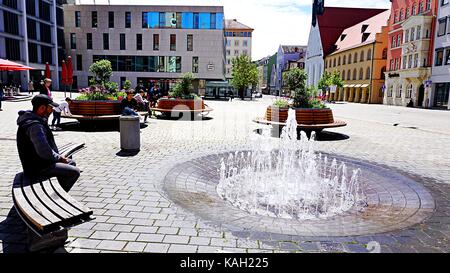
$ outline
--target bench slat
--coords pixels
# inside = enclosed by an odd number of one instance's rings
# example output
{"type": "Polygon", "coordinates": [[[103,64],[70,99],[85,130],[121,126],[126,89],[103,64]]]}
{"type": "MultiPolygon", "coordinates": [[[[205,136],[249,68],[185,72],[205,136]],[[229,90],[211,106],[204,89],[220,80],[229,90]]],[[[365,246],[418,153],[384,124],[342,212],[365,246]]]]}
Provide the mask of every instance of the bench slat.
{"type": "Polygon", "coordinates": [[[79,218],[81,213],[81,212],[69,204],[56,193],[53,189],[50,183],[50,181],[45,181],[40,184],[45,192],[49,197],[51,199],[59,206],[74,217],[75,217],[79,218]]]}
{"type": "Polygon", "coordinates": [[[80,211],[82,213],[87,217],[93,214],[93,211],[89,210],[89,209],[82,205],[77,201],[61,188],[61,187],[57,181],[50,181],[50,184],[55,192],[66,202],[76,209],[80,211]]]}
{"type": "Polygon", "coordinates": [[[31,206],[40,214],[47,219],[52,223],[56,224],[56,223],[60,222],[60,219],[53,214],[53,212],[49,211],[41,202],[35,195],[31,187],[24,185],[23,184],[22,189],[31,206]]]}
{"type": "Polygon", "coordinates": [[[12,193],[13,195],[13,199],[15,207],[18,213],[35,226],[40,230],[43,231],[48,227],[52,225],[50,221],[45,218],[34,209],[25,197],[20,184],[23,176],[22,172],[21,174],[16,175],[15,182],[12,193]]]}
{"type": "Polygon", "coordinates": [[[53,201],[47,195],[44,191],[42,187],[41,183],[35,183],[31,185],[31,186],[34,193],[37,198],[50,212],[61,220],[62,220],[73,217],[74,216],[61,208],[53,201]]]}

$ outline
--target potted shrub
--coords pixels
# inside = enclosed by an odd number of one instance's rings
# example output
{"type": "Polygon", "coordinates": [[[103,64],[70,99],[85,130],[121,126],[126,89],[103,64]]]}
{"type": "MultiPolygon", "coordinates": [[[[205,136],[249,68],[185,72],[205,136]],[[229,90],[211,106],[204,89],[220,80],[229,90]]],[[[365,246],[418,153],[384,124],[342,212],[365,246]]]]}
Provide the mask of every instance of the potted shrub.
{"type": "Polygon", "coordinates": [[[284,81],[290,90],[292,102],[279,100],[275,101],[272,105],[267,108],[266,115],[266,119],[269,121],[284,123],[286,122],[288,115],[288,109],[293,108],[296,112],[297,123],[303,125],[332,124],[334,121],[332,110],[326,107],[321,100],[317,99],[317,89],[306,86],[307,75],[305,71],[295,67],[284,75],[284,81]]]}
{"type": "Polygon", "coordinates": [[[89,116],[121,115],[120,102],[126,95],[122,92],[118,92],[118,84],[114,82],[110,82],[109,79],[112,74],[112,69],[110,61],[106,60],[101,60],[91,65],[90,70],[95,76],[91,83],[91,87],[80,89],[80,95],[71,102],[69,107],[73,115],[89,116]]]}
{"type": "Polygon", "coordinates": [[[168,97],[159,99],[157,108],[167,110],[171,110],[177,107],[181,110],[186,107],[190,110],[201,110],[205,109],[205,105],[203,100],[197,94],[193,93],[193,87],[192,82],[194,79],[193,73],[187,73],[183,75],[181,80],[177,82],[170,93],[168,97]]]}

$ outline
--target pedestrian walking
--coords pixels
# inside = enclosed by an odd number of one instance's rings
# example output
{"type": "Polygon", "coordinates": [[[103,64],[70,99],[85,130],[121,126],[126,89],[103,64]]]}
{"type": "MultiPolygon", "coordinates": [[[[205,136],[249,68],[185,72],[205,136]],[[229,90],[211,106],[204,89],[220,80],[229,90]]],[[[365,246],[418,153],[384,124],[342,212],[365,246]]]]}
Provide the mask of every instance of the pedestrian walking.
{"type": "Polygon", "coordinates": [[[0,81],[0,111],[3,111],[2,106],[2,102],[4,94],[4,87],[2,81],[0,81]]]}
{"type": "Polygon", "coordinates": [[[34,92],[34,84],[32,80],[30,80],[28,84],[28,88],[29,94],[33,94],[34,92]]]}

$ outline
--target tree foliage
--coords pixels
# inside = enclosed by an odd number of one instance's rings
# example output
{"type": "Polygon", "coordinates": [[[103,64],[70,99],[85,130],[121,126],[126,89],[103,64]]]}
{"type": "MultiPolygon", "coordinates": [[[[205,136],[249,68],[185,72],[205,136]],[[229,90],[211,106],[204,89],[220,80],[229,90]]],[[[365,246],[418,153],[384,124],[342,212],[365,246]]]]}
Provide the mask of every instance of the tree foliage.
{"type": "Polygon", "coordinates": [[[192,93],[193,89],[193,85],[192,83],[195,78],[193,74],[191,73],[184,73],[180,81],[178,81],[172,89],[172,91],[170,94],[171,97],[179,98],[183,98],[194,97],[192,93]]]}
{"type": "Polygon", "coordinates": [[[109,80],[112,75],[112,66],[110,61],[108,60],[99,60],[91,65],[89,69],[90,72],[94,74],[96,83],[103,85],[107,82],[109,82],[109,80]]]}
{"type": "Polygon", "coordinates": [[[322,76],[318,83],[318,88],[323,90],[327,90],[330,86],[337,86],[338,88],[342,88],[344,83],[340,74],[337,70],[332,73],[327,72],[329,71],[325,71],[322,76]]]}
{"type": "Polygon", "coordinates": [[[237,57],[232,60],[232,78],[231,83],[235,88],[239,90],[242,99],[244,92],[250,85],[256,85],[258,82],[258,70],[256,65],[252,63],[250,57],[246,55],[242,55],[237,57]]]}

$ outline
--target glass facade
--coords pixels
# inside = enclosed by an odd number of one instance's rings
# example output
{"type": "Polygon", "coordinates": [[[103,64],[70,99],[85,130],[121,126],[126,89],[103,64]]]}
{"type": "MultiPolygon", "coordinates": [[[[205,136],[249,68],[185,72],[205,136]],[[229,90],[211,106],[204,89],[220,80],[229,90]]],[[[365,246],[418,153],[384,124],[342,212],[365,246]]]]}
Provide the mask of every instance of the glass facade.
{"type": "Polygon", "coordinates": [[[189,29],[215,29],[222,30],[224,17],[223,13],[211,13],[203,12],[199,13],[185,12],[142,12],[142,28],[166,28],[189,29]]]}
{"type": "Polygon", "coordinates": [[[181,62],[182,58],[179,56],[130,56],[100,55],[93,55],[93,62],[105,59],[111,62],[113,71],[124,72],[151,72],[174,73],[181,73],[181,62]]]}

